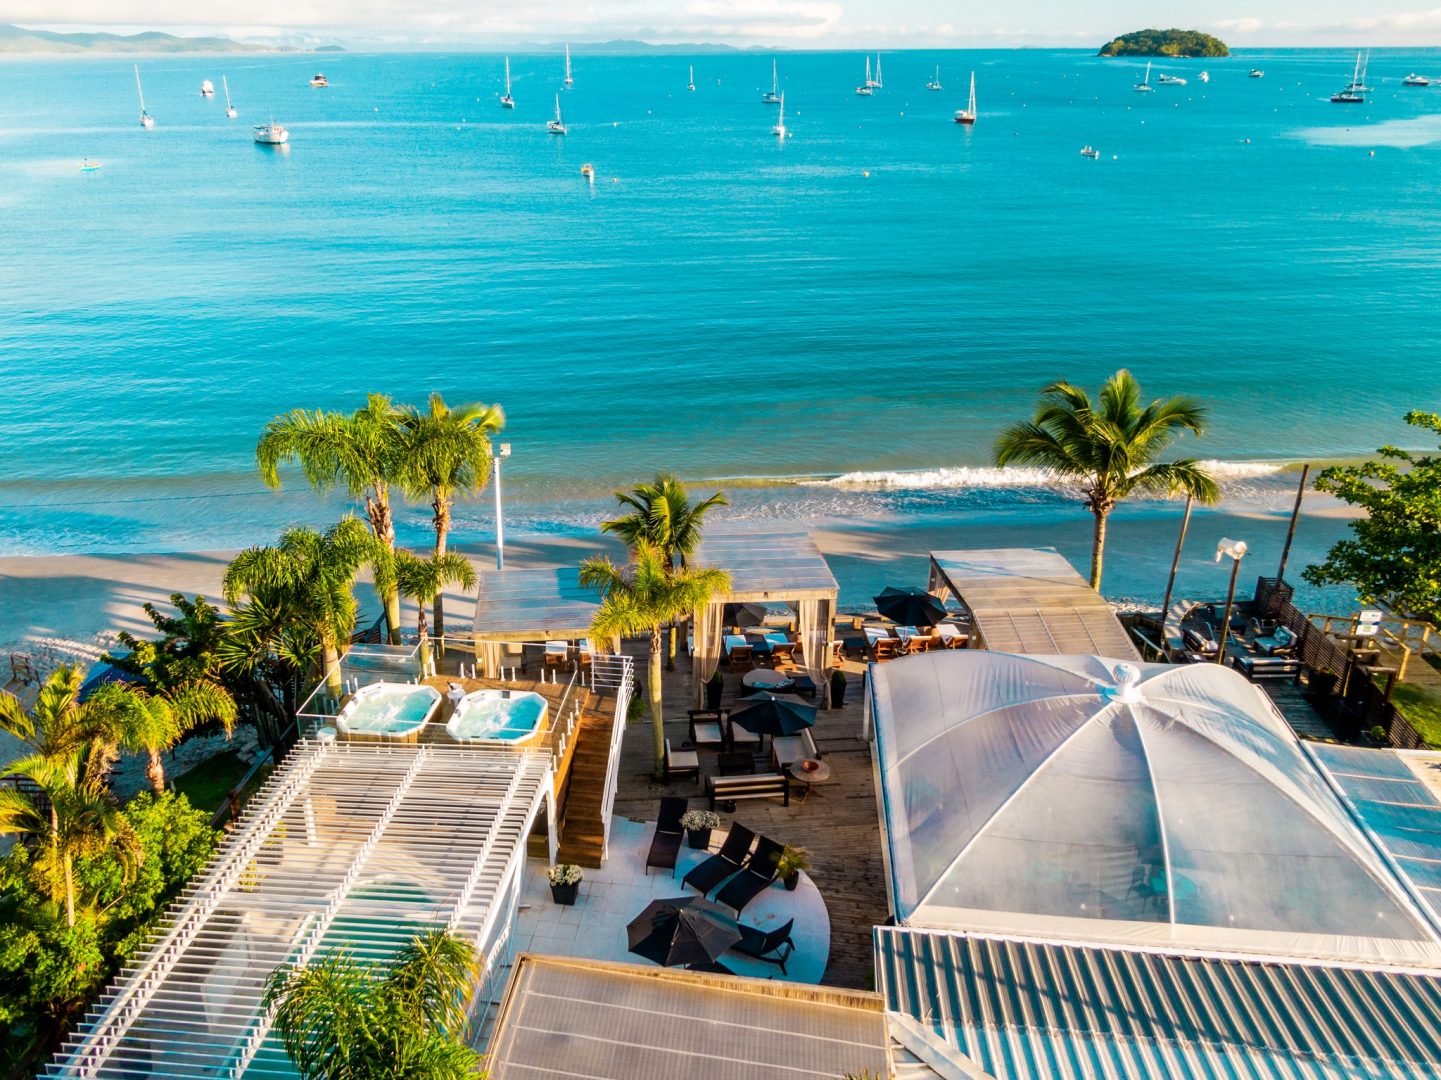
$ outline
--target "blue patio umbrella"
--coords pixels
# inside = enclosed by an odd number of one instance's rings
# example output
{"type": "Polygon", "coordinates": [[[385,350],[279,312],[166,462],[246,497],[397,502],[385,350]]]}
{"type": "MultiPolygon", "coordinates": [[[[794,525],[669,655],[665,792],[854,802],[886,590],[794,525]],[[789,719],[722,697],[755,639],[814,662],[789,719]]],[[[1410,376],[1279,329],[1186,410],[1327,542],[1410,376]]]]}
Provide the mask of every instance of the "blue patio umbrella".
{"type": "Polygon", "coordinates": [[[932,626],[944,619],[947,614],[945,606],[938,598],[922,589],[888,587],[873,598],[877,606],[877,611],[885,618],[901,626],[932,626]]]}
{"type": "Polygon", "coordinates": [[[795,734],[814,725],[816,720],[817,708],[792,695],[784,695],[762,692],[742,699],[750,703],[748,707],[731,715],[730,721],[757,735],[786,736],[795,734]]]}

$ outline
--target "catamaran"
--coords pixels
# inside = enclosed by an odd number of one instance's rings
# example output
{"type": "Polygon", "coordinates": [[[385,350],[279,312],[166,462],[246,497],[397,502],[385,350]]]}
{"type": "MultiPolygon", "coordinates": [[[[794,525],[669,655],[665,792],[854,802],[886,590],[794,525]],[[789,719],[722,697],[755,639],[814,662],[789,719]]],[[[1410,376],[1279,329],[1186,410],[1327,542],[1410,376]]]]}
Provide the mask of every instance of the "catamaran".
{"type": "Polygon", "coordinates": [[[694,78],[694,71],[693,66],[690,66],[689,71],[689,76],[687,88],[688,92],[694,92],[696,89],[694,78]]]}
{"type": "Polygon", "coordinates": [[[143,89],[138,69],[138,65],[134,65],[135,74],[139,99],[140,111],[139,122],[142,127],[148,129],[154,127],[154,120],[146,110],[143,95],[143,89]]]}
{"type": "Polygon", "coordinates": [[[279,146],[288,143],[289,132],[282,125],[277,123],[272,119],[267,125],[258,125],[253,128],[253,136],[254,142],[261,145],[279,146]]]}
{"type": "Polygon", "coordinates": [[[926,87],[927,91],[941,91],[943,88],[939,78],[939,69],[937,65],[932,79],[927,82],[926,87]]]}
{"type": "Polygon", "coordinates": [[[555,98],[555,118],[547,122],[547,130],[550,134],[559,135],[567,135],[567,130],[563,121],[559,99],[558,93],[555,98]]]}
{"type": "Polygon", "coordinates": [[[1148,61],[1145,75],[1141,83],[1134,84],[1133,89],[1136,92],[1151,93],[1154,89],[1149,83],[1151,68],[1151,62],[1148,61]]]}
{"type": "Polygon", "coordinates": [[[565,46],[565,69],[564,84],[567,88],[573,86],[574,81],[572,76],[571,61],[568,43],[565,46]]]}
{"type": "Polygon", "coordinates": [[[772,83],[772,88],[762,96],[763,103],[770,104],[778,104],[780,100],[776,62],[777,61],[773,60],[772,83]]]}
{"type": "Polygon", "coordinates": [[[881,56],[878,52],[876,59],[875,76],[874,81],[870,84],[874,89],[879,89],[883,88],[882,74],[881,69],[881,56]]]}
{"type": "Polygon", "coordinates": [[[226,103],[226,117],[232,119],[237,117],[237,112],[230,99],[228,91],[228,81],[223,74],[222,81],[226,103]]]}
{"type": "Polygon", "coordinates": [[[965,109],[955,111],[955,122],[960,124],[971,125],[975,123],[977,115],[974,72],[972,72],[970,80],[970,87],[968,104],[965,109]]]}
{"type": "Polygon", "coordinates": [[[201,82],[200,94],[204,97],[214,97],[214,92],[213,81],[206,79],[201,82]]]}
{"type": "Polygon", "coordinates": [[[780,99],[778,119],[776,124],[772,127],[772,134],[783,140],[787,137],[788,132],[784,124],[784,96],[782,92],[780,99]]]}
{"type": "Polygon", "coordinates": [[[873,96],[874,90],[874,82],[871,75],[870,60],[868,55],[865,61],[865,79],[863,84],[857,86],[855,90],[856,94],[862,96],[873,96]]]}
{"type": "Polygon", "coordinates": [[[514,109],[514,101],[511,92],[511,80],[509,60],[508,55],[505,59],[505,93],[500,99],[500,103],[503,108],[514,109]]]}
{"type": "Polygon", "coordinates": [[[1364,62],[1360,53],[1358,51],[1357,64],[1357,69],[1351,82],[1345,89],[1353,92],[1363,94],[1373,92],[1373,88],[1366,85],[1367,70],[1369,66],[1369,50],[1365,55],[1364,62]]]}
{"type": "Polygon", "coordinates": [[[1362,67],[1361,53],[1358,52],[1352,79],[1345,88],[1329,97],[1332,103],[1351,104],[1365,104],[1363,93],[1365,88],[1362,67]]]}

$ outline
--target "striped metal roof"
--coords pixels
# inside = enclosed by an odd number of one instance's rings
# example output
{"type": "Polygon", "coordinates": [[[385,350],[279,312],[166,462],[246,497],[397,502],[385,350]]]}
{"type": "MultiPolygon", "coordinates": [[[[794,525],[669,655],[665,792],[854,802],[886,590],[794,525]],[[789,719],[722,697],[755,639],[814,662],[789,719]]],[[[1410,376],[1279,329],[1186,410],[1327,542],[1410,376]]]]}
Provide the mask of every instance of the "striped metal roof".
{"type": "Polygon", "coordinates": [[[1286,1078],[1290,1080],[1357,1078],[1441,1078],[1441,974],[1413,970],[1232,956],[1208,956],[892,928],[876,928],[877,979],[889,1011],[912,1017],[961,1068],[974,1064],[998,1080],[1049,1080],[1053,1078],[1286,1078]]]}

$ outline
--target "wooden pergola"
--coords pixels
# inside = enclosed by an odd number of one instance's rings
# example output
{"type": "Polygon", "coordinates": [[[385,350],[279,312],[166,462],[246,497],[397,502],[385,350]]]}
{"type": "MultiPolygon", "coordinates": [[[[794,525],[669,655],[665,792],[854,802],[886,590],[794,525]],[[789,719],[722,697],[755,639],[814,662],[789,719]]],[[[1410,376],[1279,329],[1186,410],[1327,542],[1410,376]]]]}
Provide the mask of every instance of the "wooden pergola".
{"type": "Polygon", "coordinates": [[[589,637],[591,622],[601,603],[601,595],[595,590],[581,585],[577,566],[551,569],[517,569],[484,572],[480,575],[473,632],[479,666],[484,677],[497,678],[503,645],[542,642],[549,640],[577,641],[589,637]]]}

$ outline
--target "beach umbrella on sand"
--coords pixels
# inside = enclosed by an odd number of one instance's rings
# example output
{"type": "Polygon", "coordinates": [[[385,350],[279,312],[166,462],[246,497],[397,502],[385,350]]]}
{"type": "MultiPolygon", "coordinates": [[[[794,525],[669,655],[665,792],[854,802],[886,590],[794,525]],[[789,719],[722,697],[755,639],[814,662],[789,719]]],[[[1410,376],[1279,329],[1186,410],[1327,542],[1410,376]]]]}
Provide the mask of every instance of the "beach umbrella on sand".
{"type": "Polygon", "coordinates": [[[873,598],[882,617],[902,626],[932,626],[944,619],[947,613],[943,603],[933,595],[921,589],[888,587],[873,598]]]}
{"type": "Polygon", "coordinates": [[[665,966],[713,964],[720,955],[742,939],[735,920],[716,904],[696,896],[654,900],[627,927],[629,951],[665,966]]]}
{"type": "Polygon", "coordinates": [[[730,721],[757,735],[785,736],[795,734],[814,725],[816,720],[817,708],[792,695],[761,693],[748,696],[744,700],[751,703],[747,708],[731,715],[730,721]]]}
{"type": "Polygon", "coordinates": [[[723,607],[722,623],[726,626],[751,627],[759,626],[763,624],[768,612],[764,605],[749,603],[729,603],[723,607]]]}

